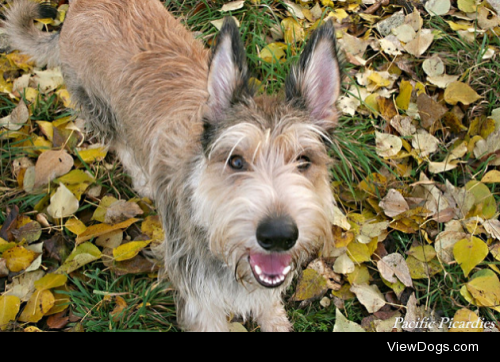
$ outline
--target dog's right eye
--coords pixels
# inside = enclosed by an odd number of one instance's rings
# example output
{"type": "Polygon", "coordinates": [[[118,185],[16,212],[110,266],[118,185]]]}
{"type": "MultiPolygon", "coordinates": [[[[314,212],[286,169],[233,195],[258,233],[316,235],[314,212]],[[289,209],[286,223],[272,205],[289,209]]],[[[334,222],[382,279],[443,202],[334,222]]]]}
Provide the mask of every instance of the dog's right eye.
{"type": "Polygon", "coordinates": [[[229,165],[233,170],[240,171],[244,169],[246,163],[243,157],[235,155],[236,156],[232,156],[229,160],[229,165]]]}

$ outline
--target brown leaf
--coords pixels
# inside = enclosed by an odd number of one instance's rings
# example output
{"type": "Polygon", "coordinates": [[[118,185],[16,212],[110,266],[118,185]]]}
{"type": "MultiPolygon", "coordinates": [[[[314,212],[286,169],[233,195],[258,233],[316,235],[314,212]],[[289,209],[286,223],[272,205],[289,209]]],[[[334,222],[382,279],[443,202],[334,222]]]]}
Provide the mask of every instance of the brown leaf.
{"type": "Polygon", "coordinates": [[[398,112],[396,108],[392,99],[388,99],[383,97],[378,97],[377,102],[379,106],[380,113],[381,113],[383,118],[387,121],[389,121],[397,115],[398,115],[398,112]]]}
{"type": "Polygon", "coordinates": [[[1,229],[0,230],[0,238],[1,238],[7,241],[15,241],[14,237],[11,232],[11,229],[15,227],[17,223],[17,221],[19,214],[19,207],[15,204],[13,207],[7,216],[7,217],[1,229]]]}
{"type": "Polygon", "coordinates": [[[391,189],[386,197],[380,202],[379,206],[383,209],[385,214],[390,217],[395,217],[411,209],[410,208],[404,197],[403,197],[399,191],[391,189]]]}
{"type": "Polygon", "coordinates": [[[46,185],[56,178],[64,175],[70,172],[74,164],[73,158],[64,149],[59,151],[47,151],[43,153],[39,157],[35,167],[36,176],[34,188],[42,187],[46,185]]]}
{"type": "Polygon", "coordinates": [[[50,329],[61,329],[65,327],[70,322],[69,317],[67,314],[67,310],[64,311],[51,316],[47,319],[47,324],[50,329]]]}
{"type": "Polygon", "coordinates": [[[440,120],[444,116],[447,111],[448,113],[448,108],[440,104],[427,95],[423,93],[418,96],[417,101],[418,110],[421,117],[421,124],[423,128],[428,129],[433,126],[435,122],[440,120]]]}
{"type": "Polygon", "coordinates": [[[104,222],[107,224],[114,225],[119,223],[130,219],[143,214],[142,210],[137,203],[131,202],[127,202],[124,200],[119,200],[108,207],[105,217],[104,222]]]}

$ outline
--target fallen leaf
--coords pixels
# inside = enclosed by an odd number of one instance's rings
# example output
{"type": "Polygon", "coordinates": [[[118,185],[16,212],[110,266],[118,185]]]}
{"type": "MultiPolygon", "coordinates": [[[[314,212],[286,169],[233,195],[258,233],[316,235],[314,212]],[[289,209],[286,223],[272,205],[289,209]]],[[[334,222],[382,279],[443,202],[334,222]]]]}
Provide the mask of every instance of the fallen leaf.
{"type": "Polygon", "coordinates": [[[455,258],[457,262],[461,267],[463,271],[466,278],[474,268],[480,263],[484,260],[489,253],[488,247],[485,242],[478,238],[472,236],[472,237],[464,239],[458,242],[454,246],[453,251],[455,258]]]}
{"type": "Polygon", "coordinates": [[[410,208],[407,202],[398,190],[390,189],[386,197],[380,202],[379,206],[383,209],[385,214],[389,217],[393,218],[411,209],[410,208]]]}
{"type": "Polygon", "coordinates": [[[284,37],[285,43],[292,44],[304,41],[305,33],[301,25],[295,19],[290,17],[291,18],[286,18],[282,20],[281,24],[284,31],[284,37]]]}
{"type": "Polygon", "coordinates": [[[422,67],[424,71],[428,76],[433,77],[440,76],[444,74],[446,69],[444,64],[442,60],[438,56],[434,56],[425,60],[423,63],[422,67]]]}
{"type": "Polygon", "coordinates": [[[115,249],[119,247],[122,243],[123,241],[123,231],[121,230],[116,230],[104,235],[98,237],[96,241],[95,242],[96,245],[106,248],[115,249]]]}
{"type": "Polygon", "coordinates": [[[59,151],[48,151],[41,154],[38,159],[35,168],[36,176],[34,188],[39,188],[46,185],[56,178],[65,175],[73,168],[74,162],[73,158],[64,149],[59,151]]]}
{"type": "Polygon", "coordinates": [[[25,225],[24,225],[18,229],[12,231],[12,233],[15,238],[17,242],[25,241],[30,244],[35,242],[39,240],[42,234],[42,229],[39,223],[35,221],[32,221],[25,225]]]}
{"type": "Polygon", "coordinates": [[[131,259],[135,257],[141,251],[151,243],[151,239],[150,241],[144,241],[132,242],[124,244],[120,246],[113,250],[113,255],[116,261],[123,261],[131,259]]]}
{"type": "Polygon", "coordinates": [[[468,291],[474,299],[474,304],[481,307],[488,307],[500,312],[500,282],[497,276],[492,270],[484,269],[473,276],[471,281],[469,281],[466,285],[468,291]]]}
{"type": "Polygon", "coordinates": [[[429,245],[422,245],[420,246],[413,246],[406,254],[414,257],[420,261],[423,262],[429,262],[436,257],[437,253],[433,246],[429,245]]]}
{"type": "Polygon", "coordinates": [[[107,208],[106,213],[104,220],[104,223],[114,225],[130,219],[143,214],[142,210],[137,203],[133,202],[128,202],[124,200],[119,200],[112,204],[107,208]]]}
{"type": "Polygon", "coordinates": [[[46,274],[42,271],[38,270],[33,272],[28,273],[24,273],[16,277],[14,277],[12,283],[7,285],[7,289],[3,296],[9,295],[18,297],[22,302],[27,302],[35,291],[34,283],[46,274]]]}
{"type": "Polygon", "coordinates": [[[64,84],[64,80],[60,68],[55,68],[53,69],[49,69],[44,71],[40,70],[34,70],[35,75],[31,79],[31,86],[36,89],[40,89],[41,92],[45,94],[55,90],[59,87],[64,84]]]}
{"type": "Polygon", "coordinates": [[[79,235],[83,233],[87,228],[84,223],[79,220],[75,218],[72,218],[67,221],[65,225],[66,229],[67,229],[74,234],[78,236],[79,235]]]}
{"type": "Polygon", "coordinates": [[[54,274],[47,274],[42,278],[35,282],[34,283],[35,288],[40,291],[48,290],[60,287],[65,285],[68,279],[66,275],[54,274]]]}
{"type": "Polygon", "coordinates": [[[79,201],[73,194],[65,185],[61,183],[56,193],[52,196],[50,200],[50,204],[47,210],[50,216],[56,219],[60,219],[68,217],[74,215],[78,211],[79,207],[79,201]]]}
{"type": "Polygon", "coordinates": [[[449,104],[454,105],[460,102],[465,105],[469,105],[477,101],[481,98],[470,86],[464,83],[460,82],[454,82],[449,84],[446,89],[444,95],[445,102],[449,104]]]}
{"type": "Polygon", "coordinates": [[[102,255],[100,251],[97,247],[90,243],[85,243],[76,247],[76,248],[70,255],[66,260],[62,266],[55,272],[58,274],[68,274],[78,269],[87,264],[96,260],[100,259],[102,255]]]}
{"type": "Polygon", "coordinates": [[[54,306],[55,302],[54,295],[50,291],[46,290],[38,290],[33,294],[28,302],[18,320],[22,322],[34,323],[38,323],[43,317],[54,306]]]}
{"type": "Polygon", "coordinates": [[[365,332],[365,331],[361,326],[354,322],[350,321],[341,313],[339,309],[336,309],[336,315],[335,324],[333,332],[365,332]]]}
{"type": "Polygon", "coordinates": [[[242,1],[236,1],[230,2],[225,4],[220,11],[222,12],[233,11],[238,10],[244,7],[245,0],[240,0],[242,1]]]}
{"type": "Polygon", "coordinates": [[[409,256],[406,260],[406,262],[410,271],[411,278],[414,280],[427,279],[436,274],[441,272],[442,270],[441,266],[437,260],[433,260],[430,262],[423,262],[412,256],[409,256]]]}
{"type": "Polygon", "coordinates": [[[386,303],[384,297],[376,285],[353,285],[350,289],[356,296],[361,304],[366,308],[369,313],[374,313],[380,310],[386,303]]]}
{"type": "Polygon", "coordinates": [[[430,134],[424,130],[418,130],[416,134],[413,136],[412,143],[413,148],[418,152],[420,157],[423,158],[427,157],[432,154],[436,152],[440,143],[438,139],[430,134]]]}
{"type": "Polygon", "coordinates": [[[396,156],[403,148],[403,144],[402,140],[398,137],[393,135],[376,132],[376,150],[378,155],[382,157],[388,158],[396,156]]]}
{"type": "Polygon", "coordinates": [[[355,271],[355,266],[354,262],[350,259],[348,255],[344,253],[340,257],[339,256],[335,262],[334,267],[334,272],[340,274],[347,274],[351,273],[355,271]]]}
{"type": "Polygon", "coordinates": [[[484,328],[482,326],[483,322],[478,315],[466,308],[461,308],[463,309],[458,310],[453,318],[453,327],[448,332],[483,332],[484,328]]]}
{"type": "Polygon", "coordinates": [[[500,183],[500,171],[496,170],[492,170],[485,175],[481,181],[483,183],[500,183]]]}
{"type": "Polygon", "coordinates": [[[399,280],[407,287],[412,287],[413,284],[409,269],[407,265],[405,260],[401,254],[394,253],[385,257],[378,261],[377,266],[380,273],[382,277],[391,283],[395,283],[399,280]]]}
{"type": "Polygon", "coordinates": [[[285,0],[284,3],[284,5],[291,14],[293,16],[297,18],[298,19],[305,19],[305,17],[302,11],[302,7],[299,5],[285,0]]]}
{"type": "Polygon", "coordinates": [[[88,227],[86,231],[79,235],[76,239],[76,243],[79,244],[92,239],[109,233],[116,230],[122,230],[126,229],[139,220],[134,218],[121,223],[116,225],[100,224],[88,227]]]}
{"type": "Polygon", "coordinates": [[[0,296],[0,330],[4,332],[7,328],[10,321],[14,321],[20,309],[21,302],[19,298],[15,296],[0,296]]]}
{"type": "Polygon", "coordinates": [[[431,31],[432,30],[426,29],[421,29],[417,34],[416,38],[403,46],[407,52],[416,57],[419,57],[423,55],[431,45],[434,40],[434,36],[431,31]]]}
{"type": "Polygon", "coordinates": [[[272,43],[264,47],[260,53],[259,56],[263,61],[267,63],[274,64],[285,61],[286,59],[286,51],[289,47],[283,43],[272,43]]]}
{"type": "Polygon", "coordinates": [[[301,301],[321,299],[328,290],[327,283],[326,279],[322,276],[316,271],[311,269],[306,269],[303,273],[299,281],[294,295],[290,300],[297,301],[301,301]]]}
{"type": "Polygon", "coordinates": [[[2,258],[5,259],[7,267],[10,271],[15,273],[19,272],[28,268],[31,264],[38,256],[36,253],[21,246],[17,246],[8,250],[3,253],[2,258]]]}
{"type": "Polygon", "coordinates": [[[127,302],[121,297],[116,295],[115,300],[116,305],[112,312],[110,312],[110,315],[115,322],[119,321],[120,319],[123,315],[122,314],[126,309],[128,306],[127,302]]]}
{"type": "Polygon", "coordinates": [[[0,128],[4,127],[5,128],[11,131],[18,131],[26,124],[30,117],[28,108],[25,103],[21,100],[17,107],[13,110],[9,116],[0,119],[0,128]]]}
{"type": "Polygon", "coordinates": [[[451,3],[450,0],[430,0],[425,4],[425,8],[430,15],[433,16],[441,16],[446,14],[450,11],[451,7],[451,3]]]}

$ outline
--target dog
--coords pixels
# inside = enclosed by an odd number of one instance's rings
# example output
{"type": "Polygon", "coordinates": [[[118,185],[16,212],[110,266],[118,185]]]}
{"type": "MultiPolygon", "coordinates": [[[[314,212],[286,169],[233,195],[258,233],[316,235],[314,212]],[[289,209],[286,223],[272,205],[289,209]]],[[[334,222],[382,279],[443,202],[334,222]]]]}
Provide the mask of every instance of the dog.
{"type": "Polygon", "coordinates": [[[336,101],[340,95],[341,83],[334,27],[330,21],[313,32],[297,64],[292,67],[281,96],[257,96],[249,80],[245,49],[234,20],[226,19],[211,53],[157,0],[71,0],[62,30],[56,34],[39,31],[34,25],[34,19],[52,16],[55,9],[27,0],[15,0],[6,12],[4,27],[10,37],[12,46],[31,56],[41,66],[60,66],[69,92],[91,131],[103,138],[116,153],[131,177],[137,192],[155,201],[165,230],[163,254],[166,271],[177,292],[178,321],[186,331],[229,331],[228,317],[254,318],[264,332],[285,332],[293,330],[281,298],[302,265],[316,255],[327,242],[331,242],[334,199],[330,187],[329,168],[332,161],[328,154],[332,131],[337,124],[336,101]]]}

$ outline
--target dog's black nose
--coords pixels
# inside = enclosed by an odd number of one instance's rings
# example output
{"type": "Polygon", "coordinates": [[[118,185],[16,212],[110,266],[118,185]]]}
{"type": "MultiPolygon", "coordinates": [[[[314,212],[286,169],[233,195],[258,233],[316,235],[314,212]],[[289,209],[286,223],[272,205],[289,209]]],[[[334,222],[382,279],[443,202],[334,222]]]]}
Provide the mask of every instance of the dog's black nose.
{"type": "Polygon", "coordinates": [[[299,236],[299,232],[296,224],[290,216],[284,215],[286,216],[275,216],[264,219],[258,226],[256,235],[259,245],[263,248],[268,251],[281,252],[291,250],[295,245],[299,236]]]}

